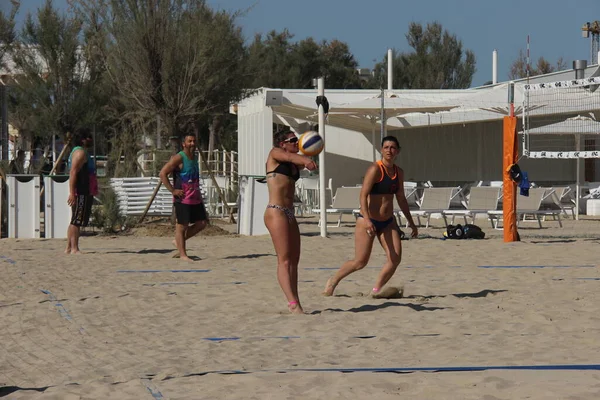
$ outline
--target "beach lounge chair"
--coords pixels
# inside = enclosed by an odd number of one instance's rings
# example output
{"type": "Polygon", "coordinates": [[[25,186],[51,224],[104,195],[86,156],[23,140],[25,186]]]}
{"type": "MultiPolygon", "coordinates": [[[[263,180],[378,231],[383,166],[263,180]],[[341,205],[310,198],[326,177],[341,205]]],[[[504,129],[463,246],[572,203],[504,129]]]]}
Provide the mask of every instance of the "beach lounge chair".
{"type": "Polygon", "coordinates": [[[551,188],[555,190],[550,195],[545,197],[542,202],[542,208],[549,209],[557,209],[561,210],[564,216],[568,217],[570,211],[574,220],[576,218],[575,211],[576,205],[574,195],[575,191],[569,186],[556,186],[551,188]]]}
{"type": "Polygon", "coordinates": [[[442,214],[446,217],[452,217],[451,223],[454,224],[455,217],[459,216],[464,218],[464,223],[467,224],[467,217],[471,218],[474,225],[477,214],[486,214],[490,211],[497,209],[498,199],[499,198],[501,187],[483,186],[479,187],[471,187],[467,203],[467,208],[463,210],[457,209],[444,210],[442,214]]]}
{"type": "MultiPolygon", "coordinates": [[[[411,215],[417,218],[418,225],[422,226],[421,221],[421,217],[427,218],[425,228],[429,227],[430,219],[433,214],[440,214],[444,219],[445,226],[447,226],[447,220],[442,211],[449,209],[451,200],[459,193],[461,187],[428,187],[423,190],[423,194],[419,210],[411,210],[411,215]]],[[[396,211],[396,214],[399,218],[400,211],[396,211]]]]}
{"type": "MultiPolygon", "coordinates": [[[[333,200],[331,208],[326,209],[326,214],[338,214],[339,216],[336,225],[328,225],[328,227],[340,227],[343,214],[355,214],[359,212],[360,206],[360,199],[359,199],[361,187],[341,187],[336,190],[333,200]]],[[[320,209],[314,209],[313,212],[320,213],[320,209]]],[[[320,227],[320,220],[319,225],[320,227]]]]}
{"type": "MultiPolygon", "coordinates": [[[[562,222],[560,216],[562,210],[548,209],[542,208],[542,201],[553,193],[555,189],[543,188],[531,188],[529,191],[529,196],[517,195],[517,225],[522,221],[527,221],[527,216],[532,216],[536,222],[537,221],[540,228],[542,228],[542,221],[544,221],[546,216],[552,216],[557,219],[560,227],[562,227],[562,222]]],[[[488,216],[495,230],[499,228],[499,221],[503,219],[503,210],[488,210],[488,216]]]]}

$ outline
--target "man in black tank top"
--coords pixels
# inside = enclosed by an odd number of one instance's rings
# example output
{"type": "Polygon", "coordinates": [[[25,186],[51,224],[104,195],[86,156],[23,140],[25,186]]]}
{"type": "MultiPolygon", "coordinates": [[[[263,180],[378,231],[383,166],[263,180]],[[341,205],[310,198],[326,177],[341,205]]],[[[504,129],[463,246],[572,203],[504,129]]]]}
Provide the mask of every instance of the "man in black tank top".
{"type": "Polygon", "coordinates": [[[75,134],[74,141],[74,147],[69,158],[69,187],[70,191],[67,203],[72,209],[70,224],[67,231],[67,245],[65,251],[66,254],[73,254],[80,253],[79,244],[80,230],[81,226],[87,226],[90,217],[93,200],[93,196],[90,190],[90,172],[88,166],[88,157],[87,150],[92,144],[92,133],[87,129],[81,129],[75,134]]]}

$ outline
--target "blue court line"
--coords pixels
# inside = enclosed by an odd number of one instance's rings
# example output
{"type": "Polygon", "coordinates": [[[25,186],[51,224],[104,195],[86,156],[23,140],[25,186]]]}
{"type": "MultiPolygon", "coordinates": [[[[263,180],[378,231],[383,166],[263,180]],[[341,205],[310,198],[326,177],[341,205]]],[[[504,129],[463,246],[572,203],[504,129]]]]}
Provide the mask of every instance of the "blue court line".
{"type": "MultiPolygon", "coordinates": [[[[265,336],[243,337],[231,336],[233,337],[205,337],[200,339],[215,342],[235,341],[244,340],[255,340],[278,339],[307,339],[311,340],[324,339],[329,339],[329,337],[321,336],[265,336]]],[[[417,337],[438,337],[444,335],[440,333],[424,333],[422,334],[408,334],[408,336],[417,337]]],[[[369,339],[376,338],[376,335],[359,335],[347,337],[344,339],[369,339]]],[[[462,333],[463,336],[491,336],[491,333],[462,333]]],[[[538,334],[530,333],[522,333],[515,336],[535,336],[538,334]]]]}
{"type": "MultiPolygon", "coordinates": [[[[40,289],[41,292],[47,295],[48,295],[50,301],[53,302],[61,316],[70,322],[74,322],[71,316],[65,307],[58,300],[54,295],[53,293],[48,290],[42,289],[40,289]]],[[[79,327],[79,333],[84,334],[85,330],[81,327],[79,327]]]]}
{"type": "Polygon", "coordinates": [[[60,315],[66,319],[72,322],[72,317],[64,307],[53,294],[49,291],[44,289],[40,289],[41,292],[47,295],[48,295],[50,301],[54,303],[54,305],[59,308],[57,308],[60,315]]]}
{"type": "MultiPolygon", "coordinates": [[[[214,342],[245,340],[254,340],[277,339],[287,339],[285,340],[294,339],[319,339],[322,337],[312,337],[290,336],[259,336],[255,337],[248,337],[244,338],[240,337],[206,337],[201,339],[214,342]]],[[[348,339],[367,339],[374,338],[377,336],[371,335],[367,335],[363,336],[352,336],[348,339]]]]}
{"type": "Polygon", "coordinates": [[[0,255],[0,258],[4,260],[4,261],[9,263],[12,264],[16,264],[16,262],[10,258],[2,255],[0,255]]]}
{"type": "MultiPolygon", "coordinates": [[[[308,270],[336,270],[340,268],[338,267],[306,267],[303,269],[308,270]]],[[[434,268],[436,267],[431,265],[428,265],[424,266],[401,266],[401,267],[409,269],[430,268],[434,268]]],[[[368,266],[364,268],[380,269],[382,267],[380,266],[368,266]]],[[[462,266],[449,266],[446,268],[462,268],[462,266]]],[[[491,268],[493,267],[488,267],[491,268]]]]}
{"type": "Polygon", "coordinates": [[[595,268],[595,265],[571,265],[573,266],[565,265],[537,265],[529,266],[508,265],[504,266],[478,266],[478,268],[482,268],[489,269],[493,268],[504,269],[509,269],[530,268],[540,269],[543,268],[595,268]]]}
{"type": "Polygon", "coordinates": [[[303,372],[337,372],[346,373],[363,372],[380,373],[384,372],[391,373],[433,372],[474,372],[490,370],[526,370],[549,371],[569,370],[574,371],[587,371],[589,370],[600,371],[600,364],[577,364],[569,365],[558,364],[554,365],[520,365],[498,366],[453,366],[431,367],[402,367],[380,368],[376,367],[370,368],[311,368],[281,369],[271,370],[265,369],[241,371],[243,370],[227,370],[207,371],[200,374],[195,373],[194,375],[219,374],[242,374],[270,372],[282,373],[303,372]]]}
{"type": "Polygon", "coordinates": [[[181,270],[119,270],[115,272],[120,273],[154,273],[167,272],[180,273],[201,272],[208,272],[212,270],[208,269],[183,269],[181,270]]]}
{"type": "Polygon", "coordinates": [[[142,382],[146,388],[150,393],[154,399],[159,400],[165,399],[160,391],[150,380],[146,379],[141,379],[142,382]]]}
{"type": "Polygon", "coordinates": [[[197,282],[164,282],[162,283],[157,283],[143,284],[143,286],[153,286],[160,285],[158,286],[169,285],[196,285],[199,283],[197,282]]]}

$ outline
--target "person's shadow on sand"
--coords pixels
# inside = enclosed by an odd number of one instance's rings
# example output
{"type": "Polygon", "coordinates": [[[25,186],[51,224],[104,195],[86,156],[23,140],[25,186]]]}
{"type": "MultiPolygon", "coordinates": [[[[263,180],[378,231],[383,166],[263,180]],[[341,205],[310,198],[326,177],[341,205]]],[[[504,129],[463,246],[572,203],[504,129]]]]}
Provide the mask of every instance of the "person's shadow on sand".
{"type": "MultiPolygon", "coordinates": [[[[170,249],[144,249],[136,251],[132,250],[107,251],[103,253],[107,254],[115,254],[124,253],[131,254],[168,254],[174,251],[172,248],[170,249]]],[[[90,252],[88,253],[92,253],[94,252],[90,252]]]]}
{"type": "Polygon", "coordinates": [[[416,311],[433,311],[446,309],[446,307],[429,306],[425,306],[420,304],[393,302],[388,302],[383,303],[379,304],[366,304],[358,307],[354,307],[347,310],[336,308],[329,308],[322,310],[316,310],[309,313],[311,315],[316,315],[320,314],[324,312],[351,312],[355,313],[366,312],[370,312],[379,310],[391,307],[407,307],[412,309],[416,311]]]}
{"type": "MultiPolygon", "coordinates": [[[[411,302],[393,302],[389,301],[379,304],[366,304],[358,307],[354,307],[347,310],[336,308],[330,308],[322,310],[316,310],[310,313],[312,315],[320,314],[323,312],[365,312],[374,311],[391,307],[407,307],[412,309],[415,311],[430,311],[443,310],[449,307],[429,306],[421,304],[435,298],[443,298],[449,296],[453,296],[459,298],[479,298],[486,297],[489,295],[494,295],[498,293],[506,292],[509,290],[499,290],[485,289],[478,292],[470,293],[455,293],[447,295],[429,295],[425,296],[419,295],[413,295],[400,297],[404,300],[412,300],[417,302],[416,304],[411,302]]],[[[345,297],[350,298],[354,296],[343,294],[339,294],[334,297],[345,297]]],[[[359,296],[365,296],[361,292],[359,296]]],[[[389,298],[398,298],[392,296],[389,298]]],[[[401,291],[398,295],[402,295],[401,291]]]]}

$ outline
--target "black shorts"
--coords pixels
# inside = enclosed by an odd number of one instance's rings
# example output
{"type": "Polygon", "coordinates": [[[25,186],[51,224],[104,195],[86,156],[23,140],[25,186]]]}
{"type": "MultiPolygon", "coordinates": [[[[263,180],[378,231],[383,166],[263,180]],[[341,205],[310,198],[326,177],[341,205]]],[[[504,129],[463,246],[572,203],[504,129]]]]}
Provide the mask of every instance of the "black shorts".
{"type": "Polygon", "coordinates": [[[93,200],[93,195],[77,195],[76,197],[75,204],[71,207],[72,213],[70,224],[80,227],[83,226],[87,226],[90,218],[93,200]]]}
{"type": "Polygon", "coordinates": [[[205,207],[203,203],[193,205],[180,203],[174,203],[177,222],[178,224],[185,225],[192,224],[198,221],[208,220],[208,218],[205,207]]]}

